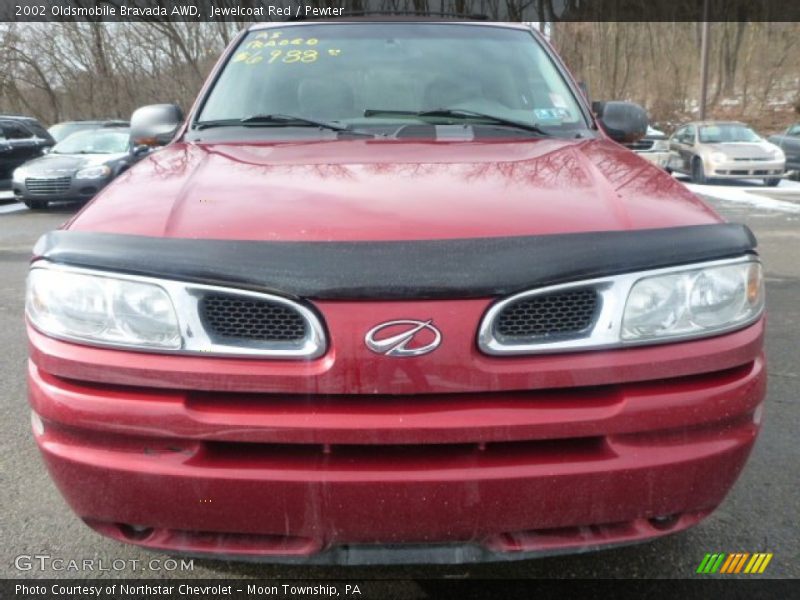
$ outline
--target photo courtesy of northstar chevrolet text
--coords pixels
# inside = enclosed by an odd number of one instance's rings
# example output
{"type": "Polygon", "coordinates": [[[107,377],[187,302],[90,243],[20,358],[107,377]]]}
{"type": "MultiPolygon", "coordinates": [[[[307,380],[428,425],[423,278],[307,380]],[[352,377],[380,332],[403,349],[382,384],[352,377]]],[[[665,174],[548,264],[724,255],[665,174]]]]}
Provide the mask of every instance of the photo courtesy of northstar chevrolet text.
{"type": "MultiPolygon", "coordinates": [[[[308,595],[441,598],[456,577],[516,582],[529,578],[682,578],[713,583],[798,576],[797,391],[800,269],[800,63],[796,62],[800,25],[756,2],[736,18],[658,2],[610,21],[582,3],[401,2],[286,3],[50,2],[2,8],[0,28],[0,315],[8,486],[3,493],[7,579],[68,579],[101,597],[304,597],[308,595]],[[185,589],[121,588],[112,578],[192,579],[185,589]]],[[[18,580],[15,598],[63,594],[18,580]]],[[[509,597],[489,586],[484,597],[509,597]]]]}

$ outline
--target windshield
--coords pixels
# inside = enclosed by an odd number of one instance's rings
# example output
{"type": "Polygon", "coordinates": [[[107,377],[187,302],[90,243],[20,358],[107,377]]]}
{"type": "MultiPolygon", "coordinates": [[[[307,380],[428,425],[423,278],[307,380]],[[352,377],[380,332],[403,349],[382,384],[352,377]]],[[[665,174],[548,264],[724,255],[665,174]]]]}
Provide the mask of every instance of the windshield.
{"type": "Polygon", "coordinates": [[[420,122],[468,121],[476,127],[475,115],[420,116],[413,113],[441,109],[457,109],[541,127],[553,133],[572,134],[587,127],[578,105],[552,60],[528,31],[488,26],[405,23],[374,23],[286,26],[251,32],[236,49],[207,99],[197,121],[241,120],[256,115],[290,115],[366,128],[420,122]]]}
{"type": "Polygon", "coordinates": [[[48,131],[56,142],[60,142],[76,132],[95,128],[96,124],[84,123],[62,123],[51,126],[48,131]]]}
{"type": "Polygon", "coordinates": [[[718,125],[710,125],[700,127],[699,134],[699,139],[701,143],[751,142],[757,142],[761,140],[760,136],[747,126],[738,124],[722,124],[718,125]]]}
{"type": "Polygon", "coordinates": [[[83,131],[70,135],[65,139],[54,146],[52,152],[62,154],[112,154],[128,152],[130,140],[128,129],[95,129],[87,131],[83,131]]]}

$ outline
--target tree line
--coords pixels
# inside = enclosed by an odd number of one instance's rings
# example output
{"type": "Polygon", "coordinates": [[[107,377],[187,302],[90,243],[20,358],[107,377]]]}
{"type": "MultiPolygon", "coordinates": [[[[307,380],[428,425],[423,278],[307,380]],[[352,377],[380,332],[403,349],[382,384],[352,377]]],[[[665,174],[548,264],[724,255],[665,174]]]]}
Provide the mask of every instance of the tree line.
{"type": "MultiPolygon", "coordinates": [[[[220,53],[247,23],[223,22],[167,22],[109,23],[87,22],[43,23],[0,23],[0,113],[27,113],[50,125],[61,120],[97,118],[128,118],[135,107],[156,102],[176,102],[187,110],[220,53]]],[[[577,78],[586,83],[592,99],[627,99],[646,106],[654,122],[667,128],[696,116],[699,93],[700,23],[557,22],[549,27],[553,44],[577,78]]],[[[798,118],[792,108],[800,99],[800,23],[741,22],[711,23],[709,71],[709,117],[744,119],[767,131],[779,130],[798,118]]]]}
{"type": "MultiPolygon", "coordinates": [[[[585,22],[581,23],[558,23],[554,29],[554,44],[576,77],[585,81],[592,97],[598,99],[624,99],[638,102],[647,108],[653,121],[667,127],[696,117],[700,94],[700,59],[701,23],[645,23],[585,22]]],[[[797,120],[800,106],[800,23],[740,22],[710,23],[708,98],[708,118],[733,118],[748,121],[763,129],[778,130],[797,120]]]]}

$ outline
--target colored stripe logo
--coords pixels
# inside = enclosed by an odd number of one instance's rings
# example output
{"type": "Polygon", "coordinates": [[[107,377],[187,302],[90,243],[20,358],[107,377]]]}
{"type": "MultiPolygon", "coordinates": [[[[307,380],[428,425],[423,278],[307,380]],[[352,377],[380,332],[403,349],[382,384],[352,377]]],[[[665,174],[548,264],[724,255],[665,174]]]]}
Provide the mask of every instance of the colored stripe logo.
{"type": "Polygon", "coordinates": [[[742,552],[740,553],[707,553],[696,570],[697,574],[737,574],[741,573],[748,574],[762,574],[773,557],[773,553],[751,553],[742,552]]]}

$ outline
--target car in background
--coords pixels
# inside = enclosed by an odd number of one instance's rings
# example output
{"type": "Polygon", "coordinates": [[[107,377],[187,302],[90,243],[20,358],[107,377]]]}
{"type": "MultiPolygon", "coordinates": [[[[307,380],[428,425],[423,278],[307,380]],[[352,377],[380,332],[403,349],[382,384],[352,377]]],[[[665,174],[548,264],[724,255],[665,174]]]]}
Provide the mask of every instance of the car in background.
{"type": "Polygon", "coordinates": [[[709,179],[729,179],[760,178],[769,186],[777,186],[785,172],[785,157],[781,148],[758,135],[755,131],[744,123],[724,121],[705,121],[690,123],[678,128],[670,139],[671,155],[667,170],[689,175],[694,183],[704,184],[709,179]]]}
{"type": "Polygon", "coordinates": [[[48,131],[55,141],[59,142],[63,140],[74,133],[94,129],[108,127],[128,127],[130,122],[122,120],[114,120],[111,119],[107,120],[64,121],[51,126],[48,131]]]}
{"type": "Polygon", "coordinates": [[[788,128],[785,133],[773,135],[768,138],[768,141],[781,148],[786,157],[786,167],[787,171],[791,172],[790,177],[796,180],[800,180],[800,123],[796,123],[788,128]]]}
{"type": "Polygon", "coordinates": [[[670,155],[669,140],[667,135],[663,132],[648,125],[646,136],[636,141],[624,145],[650,162],[662,168],[666,168],[669,161],[670,155]]]}
{"type": "Polygon", "coordinates": [[[16,169],[13,174],[13,190],[15,197],[32,209],[46,209],[50,201],[59,200],[87,201],[117,176],[128,168],[147,152],[145,147],[134,148],[131,142],[129,128],[102,128],[74,133],[54,146],[51,152],[16,169]]]}
{"type": "Polygon", "coordinates": [[[39,122],[34,118],[22,116],[0,115],[0,190],[7,190],[11,188],[12,174],[16,168],[29,160],[40,156],[56,143],[53,139],[39,122]]]}

